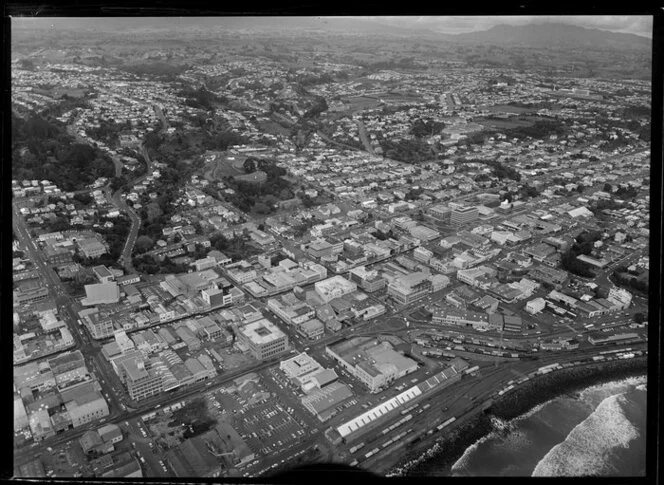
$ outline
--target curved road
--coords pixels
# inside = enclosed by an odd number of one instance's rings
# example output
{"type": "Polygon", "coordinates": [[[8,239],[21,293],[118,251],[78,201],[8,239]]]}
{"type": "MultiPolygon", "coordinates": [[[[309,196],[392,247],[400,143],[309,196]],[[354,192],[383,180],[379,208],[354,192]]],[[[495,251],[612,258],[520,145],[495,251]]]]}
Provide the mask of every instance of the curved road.
{"type": "MultiPolygon", "coordinates": [[[[136,272],[132,264],[132,256],[133,248],[136,242],[141,223],[141,219],[131,207],[126,202],[121,196],[123,189],[119,189],[111,195],[110,190],[110,186],[107,185],[104,189],[107,199],[116,207],[129,215],[131,222],[131,227],[121,255],[119,261],[124,267],[126,272],[132,274],[136,272]]],[[[152,165],[146,146],[142,144],[141,151],[147,165],[147,173],[127,183],[127,187],[131,187],[143,181],[151,173],[152,165]]]]}
{"type": "MultiPolygon", "coordinates": [[[[131,255],[140,229],[141,220],[132,208],[128,206],[121,196],[121,188],[111,195],[109,183],[102,188],[107,199],[119,210],[128,214],[131,221],[131,227],[121,255],[118,261],[123,265],[126,272],[132,274],[137,272],[133,268],[131,255]]],[[[151,172],[151,167],[152,163],[145,145],[141,145],[141,152],[146,161],[147,166],[147,170],[146,174],[128,182],[127,186],[130,187],[143,181],[151,172]]],[[[111,155],[115,168],[115,176],[120,178],[123,165],[116,156],[111,155]]],[[[68,132],[80,143],[90,144],[90,141],[79,136],[70,124],[67,128],[68,132]]],[[[156,112],[167,126],[168,122],[164,115],[162,109],[157,109],[156,112]]],[[[87,189],[74,192],[77,193],[87,192],[93,189],[87,189]]],[[[166,126],[162,123],[162,132],[166,126]]]]}

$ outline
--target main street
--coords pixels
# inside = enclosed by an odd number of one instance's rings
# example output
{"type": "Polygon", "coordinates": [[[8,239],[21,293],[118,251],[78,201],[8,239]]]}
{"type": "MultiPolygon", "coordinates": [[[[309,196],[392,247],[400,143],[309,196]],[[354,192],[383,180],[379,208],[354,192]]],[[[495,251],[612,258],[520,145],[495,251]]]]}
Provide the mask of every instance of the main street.
{"type": "MultiPolygon", "coordinates": [[[[226,385],[238,377],[251,372],[256,372],[279,364],[281,356],[267,361],[259,362],[251,366],[242,368],[232,372],[222,374],[211,380],[190,387],[180,392],[162,394],[145,400],[139,408],[122,412],[117,410],[101,421],[110,423],[119,424],[120,422],[137,418],[157,408],[165,407],[190,398],[208,391],[213,391],[226,385]]],[[[78,438],[88,430],[100,426],[100,421],[95,421],[83,426],[40,441],[40,448],[54,447],[78,438]]],[[[32,445],[16,451],[14,457],[16,467],[33,459],[32,445]]]]}
{"type": "Polygon", "coordinates": [[[22,246],[27,252],[30,260],[36,267],[43,279],[61,314],[68,314],[71,319],[68,326],[76,343],[76,348],[83,349],[89,344],[89,340],[78,329],[76,323],[76,317],[71,317],[76,313],[70,308],[73,303],[71,297],[69,296],[60,279],[46,259],[43,253],[38,249],[27,228],[24,219],[17,207],[13,204],[13,210],[12,225],[17,238],[22,246]]]}

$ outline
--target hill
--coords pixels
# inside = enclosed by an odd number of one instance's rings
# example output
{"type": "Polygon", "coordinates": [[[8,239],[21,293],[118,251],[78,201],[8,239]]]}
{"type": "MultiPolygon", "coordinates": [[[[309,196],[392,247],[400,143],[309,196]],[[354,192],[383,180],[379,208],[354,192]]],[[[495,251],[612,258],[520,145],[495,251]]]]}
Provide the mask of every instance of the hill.
{"type": "Polygon", "coordinates": [[[536,48],[584,48],[606,50],[635,50],[646,51],[650,49],[652,43],[650,39],[631,34],[615,33],[597,29],[592,29],[559,23],[545,23],[519,26],[503,25],[497,25],[488,30],[447,36],[446,39],[453,42],[470,43],[479,43],[505,46],[509,45],[536,48]]]}

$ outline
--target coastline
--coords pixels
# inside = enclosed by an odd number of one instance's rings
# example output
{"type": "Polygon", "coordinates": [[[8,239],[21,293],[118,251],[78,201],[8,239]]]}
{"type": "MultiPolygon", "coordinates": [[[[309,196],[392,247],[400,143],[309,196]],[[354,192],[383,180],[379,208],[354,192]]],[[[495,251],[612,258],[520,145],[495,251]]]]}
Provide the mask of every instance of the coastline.
{"type": "Polygon", "coordinates": [[[418,445],[406,452],[405,457],[390,467],[388,474],[404,476],[425,476],[429,475],[448,476],[454,463],[462,456],[466,449],[482,438],[488,435],[493,429],[490,420],[490,415],[496,416],[504,420],[510,420],[526,414],[535,407],[559,396],[575,392],[591,386],[635,376],[647,374],[647,356],[636,359],[600,362],[582,367],[565,369],[532,379],[493,403],[488,410],[473,417],[455,429],[443,439],[422,440],[418,445]]]}

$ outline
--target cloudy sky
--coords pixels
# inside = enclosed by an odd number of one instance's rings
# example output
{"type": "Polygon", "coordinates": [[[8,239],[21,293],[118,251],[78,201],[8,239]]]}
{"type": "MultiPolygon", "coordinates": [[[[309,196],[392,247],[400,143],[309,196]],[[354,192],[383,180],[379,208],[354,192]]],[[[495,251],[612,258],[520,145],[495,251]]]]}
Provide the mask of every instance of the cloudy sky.
{"type": "Polygon", "coordinates": [[[647,37],[652,37],[652,16],[490,16],[483,17],[477,16],[409,16],[407,17],[363,17],[367,20],[371,19],[394,25],[409,26],[418,26],[443,33],[454,34],[488,29],[499,24],[519,25],[550,22],[563,23],[589,28],[593,28],[622,33],[629,33],[647,37]]]}

